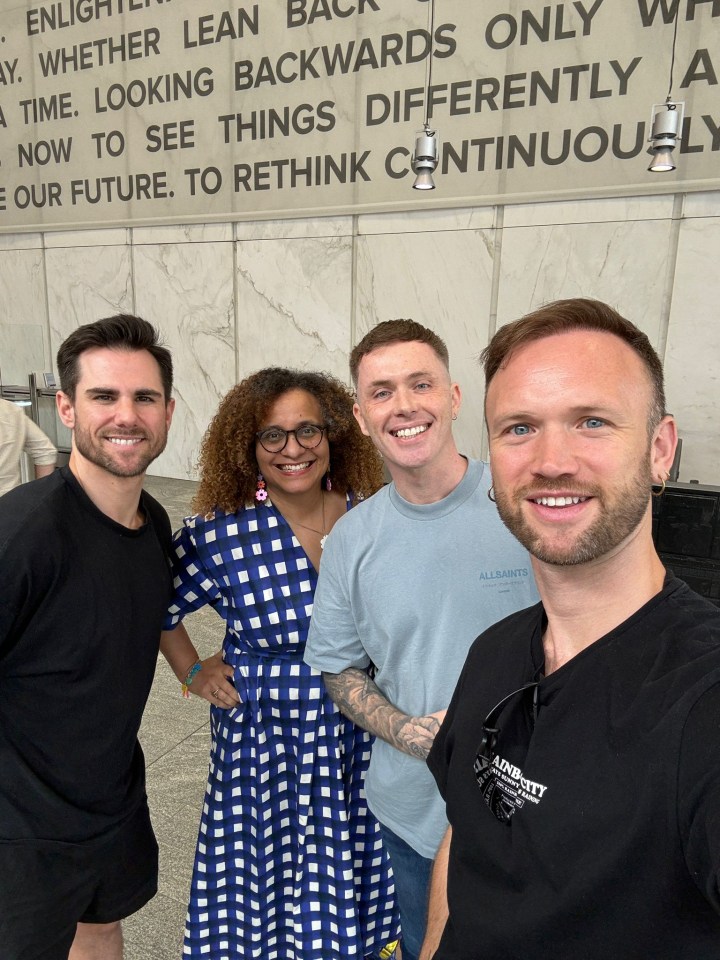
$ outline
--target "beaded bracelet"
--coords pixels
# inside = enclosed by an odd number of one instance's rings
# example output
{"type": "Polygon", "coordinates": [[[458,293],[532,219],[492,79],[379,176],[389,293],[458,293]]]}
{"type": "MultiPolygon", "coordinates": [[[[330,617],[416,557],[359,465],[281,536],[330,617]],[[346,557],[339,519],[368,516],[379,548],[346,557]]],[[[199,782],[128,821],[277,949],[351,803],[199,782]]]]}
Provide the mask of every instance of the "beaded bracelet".
{"type": "Polygon", "coordinates": [[[189,669],[182,684],[182,696],[188,700],[190,696],[189,689],[188,689],[197,673],[202,669],[202,662],[198,659],[189,669]]]}

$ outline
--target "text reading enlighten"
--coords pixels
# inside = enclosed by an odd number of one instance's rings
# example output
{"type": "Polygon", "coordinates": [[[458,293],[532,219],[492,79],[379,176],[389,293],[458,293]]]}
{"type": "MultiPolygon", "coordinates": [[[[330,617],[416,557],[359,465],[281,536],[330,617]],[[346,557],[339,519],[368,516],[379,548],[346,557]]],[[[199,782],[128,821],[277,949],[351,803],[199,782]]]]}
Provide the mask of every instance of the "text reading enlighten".
{"type": "Polygon", "coordinates": [[[170,2],[170,0],[60,0],[28,10],[26,14],[27,35],[31,36],[111,17],[145,9],[170,2]]]}

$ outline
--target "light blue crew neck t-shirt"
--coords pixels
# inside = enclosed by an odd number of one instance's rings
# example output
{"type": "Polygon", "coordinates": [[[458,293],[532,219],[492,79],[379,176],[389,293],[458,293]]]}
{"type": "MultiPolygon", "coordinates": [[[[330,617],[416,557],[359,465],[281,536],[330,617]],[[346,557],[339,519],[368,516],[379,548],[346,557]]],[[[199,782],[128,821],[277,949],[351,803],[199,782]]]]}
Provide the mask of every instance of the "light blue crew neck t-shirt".
{"type": "MultiPolygon", "coordinates": [[[[306,663],[323,672],[338,673],[349,667],[366,668],[371,662],[376,666],[375,682],[390,702],[407,714],[419,716],[447,708],[469,649],[474,639],[490,625],[538,601],[529,555],[504,526],[487,494],[491,483],[489,468],[485,462],[469,460],[464,478],[446,498],[430,504],[413,504],[403,499],[391,483],[340,519],[329,537],[324,550],[305,655],[306,663]]],[[[366,782],[367,800],[376,818],[426,858],[433,858],[447,826],[442,800],[426,764],[376,738],[366,782]]]]}

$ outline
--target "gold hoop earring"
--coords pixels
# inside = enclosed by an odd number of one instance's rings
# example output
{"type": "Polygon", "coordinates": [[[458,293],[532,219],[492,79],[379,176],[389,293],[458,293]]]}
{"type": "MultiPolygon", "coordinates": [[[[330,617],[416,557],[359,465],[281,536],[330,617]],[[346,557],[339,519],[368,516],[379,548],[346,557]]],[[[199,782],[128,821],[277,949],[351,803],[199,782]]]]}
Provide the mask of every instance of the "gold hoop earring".
{"type": "Polygon", "coordinates": [[[652,496],[659,497],[663,495],[665,491],[666,487],[666,478],[664,477],[660,479],[661,486],[659,491],[652,490],[652,496]]]}

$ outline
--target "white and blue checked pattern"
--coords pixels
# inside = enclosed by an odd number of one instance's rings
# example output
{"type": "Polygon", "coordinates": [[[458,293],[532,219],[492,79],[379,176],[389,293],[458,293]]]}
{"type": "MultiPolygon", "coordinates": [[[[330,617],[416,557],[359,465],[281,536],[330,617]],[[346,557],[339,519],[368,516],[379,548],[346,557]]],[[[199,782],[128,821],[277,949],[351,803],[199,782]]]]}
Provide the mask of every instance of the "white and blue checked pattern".
{"type": "Polygon", "coordinates": [[[185,937],[184,956],[209,960],[342,960],[370,955],[399,934],[391,871],[376,822],[365,804],[363,783],[373,738],[341,716],[325,691],[320,675],[302,661],[317,574],[282,516],[268,502],[227,515],[219,511],[213,518],[190,517],[175,537],[175,595],[165,626],[170,629],[186,614],[210,602],[226,622],[223,658],[235,667],[234,682],[242,702],[230,712],[211,707],[212,745],[209,776],[197,847],[185,937]]]}

